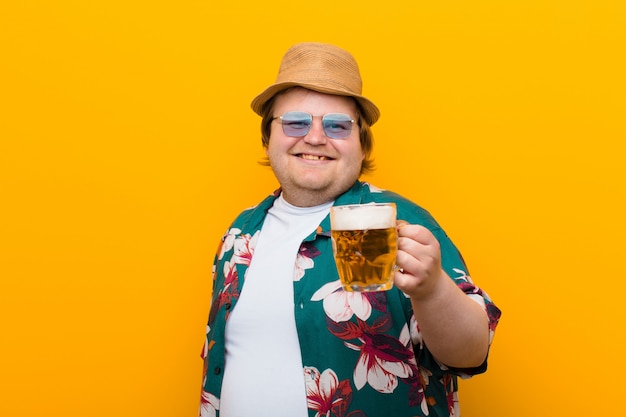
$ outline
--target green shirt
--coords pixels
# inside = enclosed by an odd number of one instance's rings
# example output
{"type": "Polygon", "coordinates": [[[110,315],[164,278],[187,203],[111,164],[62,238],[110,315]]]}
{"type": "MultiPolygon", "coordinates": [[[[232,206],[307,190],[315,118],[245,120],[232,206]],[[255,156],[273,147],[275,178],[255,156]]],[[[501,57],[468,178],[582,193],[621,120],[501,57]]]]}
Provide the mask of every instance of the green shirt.
{"type": "MultiPolygon", "coordinates": [[[[350,417],[368,417],[459,416],[457,393],[457,377],[466,377],[486,371],[487,362],[473,369],[455,369],[438,362],[424,344],[408,297],[395,287],[387,291],[363,293],[342,291],[333,257],[329,216],[302,243],[296,260],[294,280],[294,313],[304,368],[309,416],[350,417]]],[[[281,192],[277,190],[255,207],[245,210],[237,217],[223,237],[215,258],[213,269],[213,297],[207,328],[207,336],[202,355],[204,359],[204,380],[200,410],[200,417],[219,416],[219,401],[225,361],[225,325],[231,311],[236,306],[265,216],[281,192]]],[[[335,201],[334,205],[376,202],[396,202],[398,219],[427,227],[440,242],[443,269],[467,295],[483,306],[488,316],[492,337],[501,312],[491,301],[487,294],[472,283],[460,253],[442,229],[427,211],[398,194],[376,188],[366,183],[358,182],[335,201]]]]}

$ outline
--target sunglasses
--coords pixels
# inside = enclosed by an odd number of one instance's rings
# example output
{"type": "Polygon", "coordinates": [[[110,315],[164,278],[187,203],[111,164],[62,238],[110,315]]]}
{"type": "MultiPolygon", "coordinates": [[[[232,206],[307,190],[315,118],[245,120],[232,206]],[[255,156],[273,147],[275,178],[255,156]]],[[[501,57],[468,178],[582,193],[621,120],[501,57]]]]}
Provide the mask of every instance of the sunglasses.
{"type": "MultiPolygon", "coordinates": [[[[283,133],[287,136],[292,137],[305,137],[311,129],[313,117],[310,113],[292,111],[294,112],[288,112],[279,117],[273,119],[280,119],[282,126],[283,133]]],[[[330,113],[322,116],[322,125],[324,133],[327,137],[334,139],[346,139],[350,134],[355,120],[348,115],[337,113],[330,113]]]]}

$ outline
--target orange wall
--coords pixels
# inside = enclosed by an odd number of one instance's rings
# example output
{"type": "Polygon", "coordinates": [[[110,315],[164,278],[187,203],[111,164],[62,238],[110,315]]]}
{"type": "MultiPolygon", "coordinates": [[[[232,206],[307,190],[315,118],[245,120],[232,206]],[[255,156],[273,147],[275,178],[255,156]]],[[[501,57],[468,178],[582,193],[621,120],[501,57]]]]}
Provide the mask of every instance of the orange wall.
{"type": "Polygon", "coordinates": [[[376,6],[356,1],[318,1],[298,10],[290,0],[243,7],[238,2],[117,0],[95,1],[6,1],[0,18],[0,416],[184,417],[196,415],[201,369],[199,356],[208,311],[212,255],[221,234],[237,211],[256,202],[276,186],[269,170],[256,164],[262,155],[257,118],[248,107],[251,98],[273,79],[283,51],[294,42],[308,40],[334,42],[352,51],[360,62],[367,95],[382,108],[382,118],[375,128],[378,171],[367,180],[405,194],[429,209],[463,250],[473,278],[490,293],[505,313],[494,342],[489,373],[461,383],[464,417],[515,417],[618,413],[626,364],[620,337],[625,331],[622,291],[626,201],[624,181],[626,3],[617,0],[395,1],[376,6]]]}

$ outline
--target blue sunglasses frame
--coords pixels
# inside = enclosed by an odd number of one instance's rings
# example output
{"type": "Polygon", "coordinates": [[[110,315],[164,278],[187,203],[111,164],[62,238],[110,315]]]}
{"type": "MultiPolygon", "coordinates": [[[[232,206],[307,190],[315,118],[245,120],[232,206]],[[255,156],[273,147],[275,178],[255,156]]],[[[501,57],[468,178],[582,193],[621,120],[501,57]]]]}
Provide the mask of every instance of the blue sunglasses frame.
{"type": "Polygon", "coordinates": [[[322,121],[322,127],[325,135],[330,138],[335,139],[345,139],[349,137],[355,120],[348,115],[340,113],[329,113],[322,116],[314,116],[306,112],[293,111],[285,113],[279,117],[274,117],[273,120],[279,119],[282,126],[283,133],[287,136],[292,137],[303,137],[307,135],[311,128],[314,117],[321,117],[322,121]]]}

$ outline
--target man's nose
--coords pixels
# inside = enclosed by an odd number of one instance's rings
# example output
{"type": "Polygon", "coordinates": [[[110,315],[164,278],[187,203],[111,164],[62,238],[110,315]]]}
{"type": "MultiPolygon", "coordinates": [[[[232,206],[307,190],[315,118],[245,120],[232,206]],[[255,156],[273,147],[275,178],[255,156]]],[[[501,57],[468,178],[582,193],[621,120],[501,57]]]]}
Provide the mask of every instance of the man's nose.
{"type": "Polygon", "coordinates": [[[323,125],[321,120],[313,120],[311,127],[308,133],[303,138],[305,142],[316,145],[322,145],[324,144],[329,140],[325,133],[323,129],[323,125]]]}

